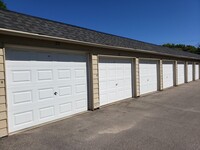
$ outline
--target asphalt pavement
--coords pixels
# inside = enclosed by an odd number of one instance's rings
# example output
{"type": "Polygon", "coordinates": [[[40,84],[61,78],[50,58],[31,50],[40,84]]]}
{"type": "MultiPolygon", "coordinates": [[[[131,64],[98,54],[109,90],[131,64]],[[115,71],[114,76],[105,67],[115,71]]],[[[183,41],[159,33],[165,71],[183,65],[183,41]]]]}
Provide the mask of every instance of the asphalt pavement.
{"type": "Polygon", "coordinates": [[[0,150],[200,150],[200,81],[193,82],[141,97],[136,99],[130,99],[118,102],[108,106],[103,107],[98,110],[91,112],[91,111],[60,121],[46,125],[27,131],[23,132],[0,139],[0,150]]]}

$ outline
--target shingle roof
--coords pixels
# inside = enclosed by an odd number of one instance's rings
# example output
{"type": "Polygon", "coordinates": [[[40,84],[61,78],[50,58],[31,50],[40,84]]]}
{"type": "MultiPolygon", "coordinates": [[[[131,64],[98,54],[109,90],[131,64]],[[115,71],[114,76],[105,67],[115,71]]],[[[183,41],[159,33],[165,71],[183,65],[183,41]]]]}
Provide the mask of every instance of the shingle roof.
{"type": "Polygon", "coordinates": [[[20,31],[38,34],[41,35],[51,36],[61,38],[75,40],[84,42],[88,42],[96,44],[100,44],[108,46],[112,46],[124,48],[138,49],[145,50],[158,53],[161,54],[165,54],[178,57],[188,57],[198,59],[200,59],[200,55],[193,54],[191,53],[169,48],[164,47],[153,44],[143,42],[131,39],[113,35],[96,31],[71,25],[58,22],[45,19],[31,16],[15,12],[0,9],[0,28],[1,28],[20,31]]]}

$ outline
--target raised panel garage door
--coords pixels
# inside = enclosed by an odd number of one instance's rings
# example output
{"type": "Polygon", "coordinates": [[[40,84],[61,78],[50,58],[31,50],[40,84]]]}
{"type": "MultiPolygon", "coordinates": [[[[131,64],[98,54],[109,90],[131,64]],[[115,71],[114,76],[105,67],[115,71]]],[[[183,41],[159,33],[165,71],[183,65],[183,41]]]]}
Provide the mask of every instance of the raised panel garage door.
{"type": "Polygon", "coordinates": [[[184,62],[178,62],[177,65],[177,73],[178,81],[178,85],[185,83],[185,66],[184,62]]]}
{"type": "Polygon", "coordinates": [[[109,58],[105,58],[101,57],[99,61],[99,82],[100,100],[100,104],[101,106],[107,104],[121,100],[132,97],[132,64],[131,59],[125,59],[109,58]]]}
{"type": "Polygon", "coordinates": [[[8,116],[9,132],[12,132],[30,127],[41,124],[46,122],[51,121],[87,110],[87,79],[86,60],[86,56],[82,55],[64,54],[49,53],[17,51],[13,50],[6,50],[6,70],[8,105],[8,116]]]}
{"type": "Polygon", "coordinates": [[[195,64],[195,80],[198,80],[200,78],[199,75],[199,64],[195,64]]]}
{"type": "Polygon", "coordinates": [[[188,64],[188,82],[192,81],[193,79],[193,65],[192,64],[188,64]]]}
{"type": "Polygon", "coordinates": [[[157,61],[149,60],[140,60],[139,68],[140,80],[140,94],[144,94],[152,92],[157,91],[158,87],[157,86],[158,82],[157,71],[157,61]]]}
{"type": "Polygon", "coordinates": [[[163,61],[163,88],[168,88],[173,86],[174,84],[174,75],[173,66],[173,62],[171,61],[163,61]]]}

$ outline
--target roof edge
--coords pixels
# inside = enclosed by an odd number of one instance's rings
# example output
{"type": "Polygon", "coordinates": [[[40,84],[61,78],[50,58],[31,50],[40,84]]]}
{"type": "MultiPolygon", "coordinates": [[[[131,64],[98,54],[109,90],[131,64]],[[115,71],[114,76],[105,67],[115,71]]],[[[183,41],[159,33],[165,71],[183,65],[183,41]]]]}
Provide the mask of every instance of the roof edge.
{"type": "Polygon", "coordinates": [[[192,57],[176,56],[164,53],[160,53],[147,50],[141,49],[128,48],[122,47],[112,46],[100,44],[88,42],[81,41],[70,39],[63,38],[51,36],[44,35],[33,33],[21,31],[15,30],[10,29],[0,28],[0,33],[5,34],[17,36],[19,36],[33,38],[45,40],[48,40],[62,42],[73,44],[78,44],[88,46],[101,47],[111,49],[123,50],[135,52],[139,52],[153,54],[169,56],[180,58],[187,58],[191,59],[200,60],[200,59],[192,57]]]}
{"type": "Polygon", "coordinates": [[[1,8],[0,9],[0,10],[8,12],[17,14],[22,15],[29,17],[35,18],[38,19],[47,21],[60,24],[65,25],[66,25],[77,28],[86,30],[94,32],[98,32],[99,33],[108,35],[117,37],[126,39],[131,40],[132,40],[143,43],[148,44],[155,46],[159,46],[157,47],[162,46],[157,44],[152,43],[139,40],[138,40],[128,37],[123,36],[110,33],[107,33],[103,31],[99,31],[94,29],[86,28],[88,27],[83,27],[76,25],[69,24],[61,21],[57,21],[41,17],[35,16],[29,14],[21,13],[23,12],[18,12],[11,10],[5,10],[1,8]]]}

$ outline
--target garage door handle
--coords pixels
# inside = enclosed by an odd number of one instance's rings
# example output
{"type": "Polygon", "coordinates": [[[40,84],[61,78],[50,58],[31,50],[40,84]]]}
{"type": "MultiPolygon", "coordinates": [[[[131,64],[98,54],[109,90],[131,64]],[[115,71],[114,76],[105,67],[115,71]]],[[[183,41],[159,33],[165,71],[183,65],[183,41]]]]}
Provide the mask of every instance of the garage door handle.
{"type": "Polygon", "coordinates": [[[118,86],[118,83],[116,83],[116,86],[118,86]]]}
{"type": "Polygon", "coordinates": [[[57,95],[57,92],[54,92],[54,95],[57,95]]]}

